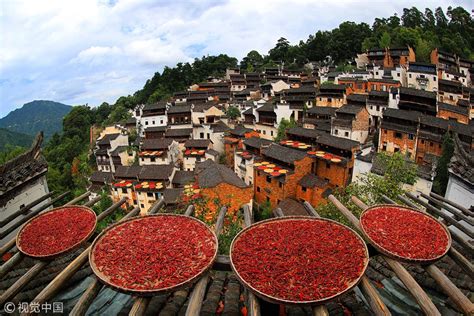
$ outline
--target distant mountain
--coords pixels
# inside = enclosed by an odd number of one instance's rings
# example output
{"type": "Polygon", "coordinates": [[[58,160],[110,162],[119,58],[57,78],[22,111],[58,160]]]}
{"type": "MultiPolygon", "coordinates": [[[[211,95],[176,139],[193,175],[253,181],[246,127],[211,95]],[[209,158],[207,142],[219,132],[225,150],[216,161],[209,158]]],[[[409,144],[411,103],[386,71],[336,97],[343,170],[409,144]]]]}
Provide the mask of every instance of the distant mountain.
{"type": "Polygon", "coordinates": [[[19,146],[29,148],[32,144],[34,137],[35,136],[28,135],[21,133],[19,133],[2,128],[0,128],[0,152],[4,150],[6,145],[8,144],[14,146],[19,146]]]}
{"type": "Polygon", "coordinates": [[[36,100],[25,104],[20,108],[13,111],[3,118],[0,119],[0,128],[4,128],[16,132],[34,136],[40,131],[43,131],[45,138],[48,138],[56,132],[60,132],[62,129],[62,121],[64,116],[69,113],[72,108],[71,106],[52,101],[36,100]]]}

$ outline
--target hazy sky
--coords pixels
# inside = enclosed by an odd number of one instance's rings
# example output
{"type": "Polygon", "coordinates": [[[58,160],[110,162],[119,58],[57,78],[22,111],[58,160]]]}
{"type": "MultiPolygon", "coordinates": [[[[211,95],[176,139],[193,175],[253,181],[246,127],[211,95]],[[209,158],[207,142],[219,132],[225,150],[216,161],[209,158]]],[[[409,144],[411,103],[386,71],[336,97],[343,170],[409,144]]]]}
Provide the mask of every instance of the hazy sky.
{"type": "Polygon", "coordinates": [[[0,0],[0,117],[27,102],[37,99],[52,100],[72,105],[82,104],[97,105],[104,101],[112,103],[120,96],[131,94],[142,87],[146,80],[166,65],[172,66],[181,61],[185,62],[207,54],[225,53],[240,59],[250,50],[255,49],[262,53],[267,53],[281,36],[295,43],[318,30],[332,29],[347,20],[372,24],[374,17],[387,17],[396,12],[400,14],[404,7],[416,6],[420,9],[461,5],[470,11],[473,5],[471,1],[373,1],[345,0],[282,0],[241,0],[219,1],[197,0],[160,1],[134,0],[65,1],[61,0],[32,1],[0,0]]]}

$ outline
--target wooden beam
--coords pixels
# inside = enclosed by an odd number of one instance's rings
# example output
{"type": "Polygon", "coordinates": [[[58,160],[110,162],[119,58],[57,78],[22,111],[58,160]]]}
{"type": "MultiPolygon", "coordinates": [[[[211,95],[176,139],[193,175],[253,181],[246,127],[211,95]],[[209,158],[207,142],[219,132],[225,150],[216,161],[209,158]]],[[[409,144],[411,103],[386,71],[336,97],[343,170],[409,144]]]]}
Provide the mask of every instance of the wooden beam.
{"type": "Polygon", "coordinates": [[[25,206],[21,207],[18,211],[13,213],[2,220],[0,222],[0,228],[4,226],[17,217],[25,213],[26,213],[32,208],[50,197],[54,194],[54,191],[52,191],[35,200],[25,206]]]}
{"type": "Polygon", "coordinates": [[[189,205],[186,210],[184,214],[184,215],[188,216],[192,216],[194,212],[194,207],[193,205],[189,205]]]}
{"type": "MultiPolygon", "coordinates": [[[[471,315],[471,313],[474,313],[474,305],[470,301],[442,271],[433,264],[426,266],[422,266],[425,270],[435,281],[438,285],[451,299],[466,315],[471,315]]],[[[365,210],[368,206],[361,201],[355,197],[351,197],[352,201],[359,207],[365,210]]],[[[393,262],[392,264],[388,263],[392,268],[393,262]]]]}
{"type": "Polygon", "coordinates": [[[65,205],[73,205],[81,201],[90,195],[91,193],[92,192],[88,191],[83,194],[66,203],[65,205]]]}
{"type": "MultiPolygon", "coordinates": [[[[400,263],[392,259],[385,256],[382,256],[395,273],[415,299],[425,314],[430,315],[441,315],[440,313],[434,304],[418,283],[416,281],[400,263]]],[[[360,231],[361,229],[360,223],[358,218],[339,201],[333,195],[329,195],[329,199],[348,220],[360,231]]],[[[359,200],[351,199],[355,204],[360,207],[363,203],[359,200]]]]}
{"type": "Polygon", "coordinates": [[[445,198],[433,192],[430,192],[430,196],[436,199],[446,203],[456,208],[461,211],[466,215],[473,217],[474,217],[474,212],[464,207],[459,204],[445,198]]]}
{"type": "Polygon", "coordinates": [[[431,202],[437,205],[439,209],[444,209],[452,214],[457,218],[465,221],[471,225],[474,226],[474,219],[464,214],[460,211],[446,204],[439,200],[433,198],[428,195],[425,194],[420,192],[421,196],[431,202]]]}
{"type": "MultiPolygon", "coordinates": [[[[250,316],[260,316],[261,314],[260,309],[260,305],[258,299],[252,292],[245,289],[245,291],[247,294],[248,308],[248,312],[250,316]]],[[[253,219],[248,205],[244,205],[243,209],[244,217],[244,228],[251,226],[253,222],[253,219]]]]}
{"type": "Polygon", "coordinates": [[[135,301],[130,311],[129,312],[129,316],[136,316],[145,315],[146,310],[151,300],[151,298],[149,297],[138,297],[135,301]]]}
{"type": "MultiPolygon", "coordinates": [[[[89,254],[91,248],[90,246],[85,250],[77,257],[50,282],[35,298],[32,302],[42,304],[53,298],[70,278],[87,262],[89,254]]],[[[139,207],[135,208],[120,220],[122,221],[137,215],[139,212],[139,207]]]]}
{"type": "MultiPolygon", "coordinates": [[[[397,195],[397,198],[401,201],[406,205],[410,207],[418,209],[420,208],[419,205],[417,205],[411,201],[407,198],[401,195],[397,195]]],[[[396,202],[395,204],[397,204],[396,202]]]]}
{"type": "MultiPolygon", "coordinates": [[[[359,284],[358,287],[361,291],[371,307],[374,314],[378,316],[385,315],[391,315],[391,313],[376,290],[372,285],[368,277],[363,275],[359,284]]],[[[311,205],[306,201],[303,203],[306,209],[312,216],[318,218],[322,218],[311,205]]]]}
{"type": "Polygon", "coordinates": [[[284,215],[284,214],[281,208],[275,208],[273,211],[274,216],[277,217],[283,217],[284,215]]]}
{"type": "Polygon", "coordinates": [[[99,222],[106,218],[108,216],[115,212],[119,207],[125,203],[127,199],[124,197],[116,203],[111,206],[97,216],[97,222],[99,222]]]}
{"type": "Polygon", "coordinates": [[[46,204],[31,212],[25,216],[20,219],[12,225],[2,232],[0,234],[0,239],[2,239],[7,236],[12,232],[32,218],[50,206],[51,206],[57,201],[63,198],[67,193],[64,193],[54,199],[50,202],[46,204]]]}
{"type": "Polygon", "coordinates": [[[406,195],[407,196],[416,202],[423,206],[429,211],[442,218],[448,223],[454,226],[460,230],[471,238],[474,238],[474,231],[473,231],[459,223],[456,219],[446,214],[440,210],[431,205],[430,205],[422,200],[411,193],[407,192],[406,195]]]}
{"type": "MultiPolygon", "coordinates": [[[[193,289],[189,298],[188,305],[185,315],[190,316],[199,315],[201,310],[202,304],[209,279],[209,275],[207,272],[195,285],[193,289]]],[[[218,237],[223,228],[224,220],[227,210],[225,206],[220,209],[215,226],[215,232],[218,237]]]]}
{"type": "Polygon", "coordinates": [[[51,262],[49,261],[40,261],[34,265],[13,284],[9,288],[4,291],[0,297],[0,306],[3,306],[7,301],[11,301],[15,296],[17,294],[34,278],[51,262]]]}
{"type": "Polygon", "coordinates": [[[104,287],[100,281],[94,276],[93,279],[86,290],[81,296],[71,311],[69,315],[72,316],[81,316],[85,315],[90,306],[99,293],[102,288],[104,287]]]}
{"type": "Polygon", "coordinates": [[[0,267],[0,279],[2,278],[11,270],[25,258],[25,256],[20,252],[18,252],[14,255],[8,260],[0,267]]]}
{"type": "Polygon", "coordinates": [[[156,201],[148,211],[148,214],[154,214],[158,213],[158,212],[164,204],[164,200],[165,199],[161,198],[160,199],[156,201]]]}

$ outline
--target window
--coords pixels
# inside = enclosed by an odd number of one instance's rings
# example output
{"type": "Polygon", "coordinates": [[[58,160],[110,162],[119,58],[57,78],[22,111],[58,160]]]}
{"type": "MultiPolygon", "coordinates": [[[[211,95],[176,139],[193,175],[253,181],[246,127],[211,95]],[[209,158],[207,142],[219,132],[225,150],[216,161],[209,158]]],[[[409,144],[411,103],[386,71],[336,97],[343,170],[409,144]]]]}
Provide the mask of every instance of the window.
{"type": "Polygon", "coordinates": [[[338,135],[338,130],[336,128],[334,131],[335,135],[338,135]]]}
{"type": "Polygon", "coordinates": [[[412,78],[412,74],[409,74],[409,78],[412,78]]]}
{"type": "Polygon", "coordinates": [[[148,121],[145,121],[145,125],[148,125],[148,121]]]}
{"type": "Polygon", "coordinates": [[[266,200],[268,202],[270,202],[270,199],[267,195],[266,200]]]}
{"type": "Polygon", "coordinates": [[[126,194],[127,193],[127,189],[126,188],[122,188],[122,193],[126,194]]]}
{"type": "Polygon", "coordinates": [[[436,81],[436,77],[433,77],[433,81],[436,81]]]}
{"type": "Polygon", "coordinates": [[[408,134],[408,138],[409,140],[413,140],[414,138],[414,134],[408,134]]]}
{"type": "Polygon", "coordinates": [[[143,203],[140,204],[141,208],[144,208],[145,207],[143,203]]]}
{"type": "Polygon", "coordinates": [[[266,131],[265,130],[262,131],[264,136],[265,134],[266,136],[266,131]]]}
{"type": "Polygon", "coordinates": [[[155,125],[155,121],[153,119],[152,124],[155,125]]]}
{"type": "Polygon", "coordinates": [[[283,183],[279,181],[279,188],[282,188],[283,187],[283,183]]]}
{"type": "Polygon", "coordinates": [[[398,132],[394,132],[394,137],[397,138],[401,139],[402,137],[402,133],[398,132]]]}
{"type": "Polygon", "coordinates": [[[396,153],[400,151],[400,148],[396,147],[395,146],[394,151],[396,153]]]}
{"type": "Polygon", "coordinates": [[[329,162],[326,162],[326,169],[330,169],[331,165],[329,162]]]}
{"type": "Polygon", "coordinates": [[[400,77],[400,73],[396,73],[396,76],[399,77],[400,77]]]}
{"type": "Polygon", "coordinates": [[[434,144],[432,143],[434,142],[430,142],[430,147],[433,147],[434,144]]]}
{"type": "Polygon", "coordinates": [[[307,190],[307,188],[303,186],[302,188],[302,192],[306,192],[307,190]]]}
{"type": "Polygon", "coordinates": [[[257,186],[257,192],[260,192],[260,187],[257,186]]]}
{"type": "Polygon", "coordinates": [[[271,183],[271,178],[272,177],[268,176],[266,178],[267,183],[271,183]]]}
{"type": "Polygon", "coordinates": [[[383,130],[385,135],[386,133],[387,135],[387,130],[383,130]]]}
{"type": "Polygon", "coordinates": [[[380,111],[380,106],[376,106],[376,111],[380,111]]]}
{"type": "Polygon", "coordinates": [[[327,98],[327,101],[331,103],[332,102],[332,98],[327,98]]]}
{"type": "Polygon", "coordinates": [[[203,139],[204,139],[204,134],[202,131],[200,134],[200,138],[203,139]]]}
{"type": "Polygon", "coordinates": [[[345,133],[345,137],[348,137],[349,136],[349,132],[346,131],[345,133]]]}
{"type": "Polygon", "coordinates": [[[207,139],[210,139],[210,135],[211,134],[207,133],[207,139]]]}
{"type": "Polygon", "coordinates": [[[387,149],[387,144],[388,143],[384,142],[382,148],[383,151],[386,151],[387,149]]]}
{"type": "Polygon", "coordinates": [[[152,192],[148,192],[147,195],[147,197],[153,197],[154,196],[152,192]]]}
{"type": "Polygon", "coordinates": [[[370,109],[373,110],[373,106],[370,106],[370,109]]]}
{"type": "Polygon", "coordinates": [[[271,130],[271,136],[275,135],[274,134],[273,130],[272,132],[271,130]]]}
{"type": "Polygon", "coordinates": [[[163,120],[160,120],[160,124],[163,124],[163,120]]]}

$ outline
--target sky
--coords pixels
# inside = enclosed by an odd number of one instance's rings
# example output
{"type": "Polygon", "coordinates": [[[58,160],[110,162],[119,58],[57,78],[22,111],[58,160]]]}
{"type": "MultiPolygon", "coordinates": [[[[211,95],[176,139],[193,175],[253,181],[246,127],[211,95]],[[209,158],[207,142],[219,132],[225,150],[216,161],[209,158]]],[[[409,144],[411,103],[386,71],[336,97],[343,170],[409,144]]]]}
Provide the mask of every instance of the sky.
{"type": "Polygon", "coordinates": [[[95,106],[105,102],[114,103],[119,96],[132,94],[143,86],[146,80],[165,66],[173,66],[178,62],[192,61],[196,57],[224,53],[240,59],[254,49],[265,55],[280,37],[285,37],[292,43],[296,43],[319,30],[328,30],[338,26],[342,21],[366,22],[371,25],[375,17],[387,17],[395,13],[401,14],[403,8],[415,6],[422,10],[426,7],[462,6],[470,11],[473,1],[419,1],[415,0],[381,1],[362,2],[358,0],[230,0],[226,1],[206,0],[83,0],[76,1],[51,0],[0,0],[0,118],[31,100],[51,100],[71,105],[86,104],[95,106]]]}

